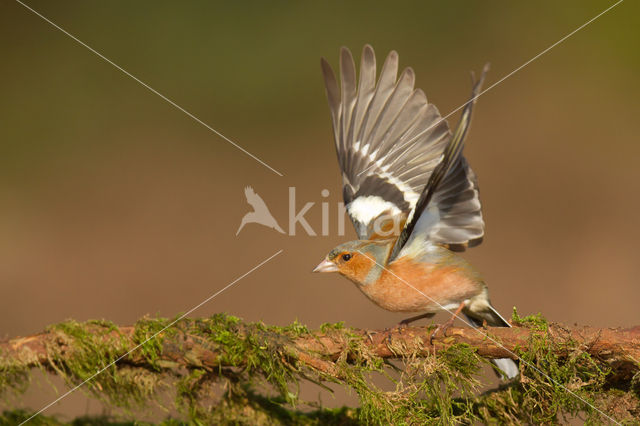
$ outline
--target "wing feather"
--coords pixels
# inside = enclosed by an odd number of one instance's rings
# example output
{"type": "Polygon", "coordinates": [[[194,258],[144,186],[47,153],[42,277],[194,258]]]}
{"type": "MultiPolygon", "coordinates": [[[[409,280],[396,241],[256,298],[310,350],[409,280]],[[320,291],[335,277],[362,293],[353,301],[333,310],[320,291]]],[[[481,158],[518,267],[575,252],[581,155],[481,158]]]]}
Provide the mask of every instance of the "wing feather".
{"type": "Polygon", "coordinates": [[[358,95],[354,112],[352,115],[352,123],[348,135],[347,143],[356,143],[356,136],[360,134],[360,130],[363,126],[364,119],[370,103],[374,95],[376,87],[376,63],[375,54],[371,46],[366,45],[363,50],[360,68],[360,79],[358,89],[358,95]]]}
{"type": "Polygon", "coordinates": [[[340,90],[334,73],[328,62],[323,58],[321,58],[321,66],[325,83],[325,86],[333,124],[334,136],[337,145],[340,141],[338,128],[340,121],[340,113],[341,107],[340,90]]]}
{"type": "Polygon", "coordinates": [[[349,141],[347,139],[351,122],[351,117],[356,101],[357,90],[356,89],[356,73],[354,60],[351,53],[347,48],[343,47],[341,50],[340,62],[341,80],[341,107],[342,109],[340,117],[341,125],[341,132],[342,150],[349,141]]]}
{"type": "MultiPolygon", "coordinates": [[[[342,48],[340,54],[340,86],[326,59],[321,62],[332,119],[336,147],[343,179],[343,194],[348,213],[360,239],[376,238],[373,222],[380,217],[392,218],[403,225],[400,229],[415,228],[419,217],[412,221],[414,213],[435,171],[439,173],[437,184],[431,188],[428,198],[429,209],[421,205],[418,213],[429,212],[432,216],[428,229],[423,230],[434,242],[452,245],[469,243],[469,235],[482,237],[483,226],[475,176],[461,156],[462,144],[448,154],[453,138],[448,125],[434,105],[429,103],[423,91],[415,88],[415,74],[411,68],[405,68],[398,78],[399,63],[398,54],[392,50],[386,58],[376,81],[376,54],[370,44],[363,47],[358,80],[353,55],[347,48],[342,48]],[[445,168],[440,165],[447,154],[450,158],[445,168]]],[[[466,134],[466,123],[462,137],[466,134]]]]}
{"type": "Polygon", "coordinates": [[[480,91],[488,68],[487,64],[480,78],[474,85],[471,98],[466,104],[455,132],[444,151],[442,159],[434,169],[417,203],[414,211],[412,211],[390,255],[390,261],[398,257],[404,246],[415,242],[420,245],[424,240],[447,245],[453,249],[460,250],[481,243],[484,232],[484,226],[479,199],[477,179],[462,155],[463,145],[471,123],[473,107],[480,91]],[[469,224],[461,228],[454,223],[461,220],[460,216],[469,216],[469,224]],[[437,213],[430,206],[436,206],[437,213]]]}
{"type": "MultiPolygon", "coordinates": [[[[378,83],[372,99],[365,113],[363,122],[363,126],[358,134],[357,140],[362,142],[366,141],[371,144],[370,135],[395,86],[398,69],[398,56],[395,51],[391,51],[387,57],[383,65],[378,83]]],[[[376,147],[371,147],[370,151],[374,151],[376,147]]]]}

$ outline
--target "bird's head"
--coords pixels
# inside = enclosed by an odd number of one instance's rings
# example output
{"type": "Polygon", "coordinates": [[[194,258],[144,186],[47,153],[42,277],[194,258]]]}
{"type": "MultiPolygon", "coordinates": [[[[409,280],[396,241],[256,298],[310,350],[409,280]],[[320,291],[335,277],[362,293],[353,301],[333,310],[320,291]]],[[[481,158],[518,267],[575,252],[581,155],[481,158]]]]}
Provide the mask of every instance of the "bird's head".
{"type": "Polygon", "coordinates": [[[381,267],[389,253],[389,244],[372,241],[367,241],[357,240],[344,243],[332,249],[322,262],[312,272],[338,272],[342,275],[356,282],[363,283],[371,268],[376,267],[381,267]]]}

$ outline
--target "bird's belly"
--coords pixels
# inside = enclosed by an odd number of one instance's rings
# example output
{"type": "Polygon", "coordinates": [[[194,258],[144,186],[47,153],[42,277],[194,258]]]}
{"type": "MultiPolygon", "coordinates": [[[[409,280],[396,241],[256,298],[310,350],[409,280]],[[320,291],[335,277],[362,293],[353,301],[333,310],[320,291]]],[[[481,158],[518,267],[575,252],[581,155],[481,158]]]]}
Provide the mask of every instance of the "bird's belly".
{"type": "Polygon", "coordinates": [[[464,269],[453,266],[437,266],[425,264],[418,264],[399,261],[390,266],[389,270],[385,270],[375,284],[358,286],[375,303],[386,310],[400,312],[435,312],[451,305],[457,305],[482,292],[483,284],[467,274],[464,269]]]}

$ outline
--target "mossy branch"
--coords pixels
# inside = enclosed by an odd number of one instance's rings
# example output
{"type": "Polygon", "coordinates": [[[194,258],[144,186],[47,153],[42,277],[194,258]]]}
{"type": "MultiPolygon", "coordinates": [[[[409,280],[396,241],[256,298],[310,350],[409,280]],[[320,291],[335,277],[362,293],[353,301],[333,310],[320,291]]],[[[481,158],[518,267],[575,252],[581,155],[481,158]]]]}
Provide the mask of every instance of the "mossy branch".
{"type": "Polygon", "coordinates": [[[245,323],[234,317],[222,315],[201,319],[182,319],[163,331],[171,320],[145,318],[133,326],[120,327],[104,321],[77,322],[71,321],[52,326],[44,333],[0,342],[0,387],[19,391],[25,389],[29,369],[41,368],[62,376],[71,385],[80,383],[117,359],[116,364],[91,380],[85,388],[109,403],[118,406],[144,405],[154,398],[161,384],[173,381],[176,391],[176,404],[190,420],[281,423],[315,423],[321,418],[339,422],[348,420],[381,423],[411,421],[426,422],[470,422],[481,420],[544,422],[555,421],[562,415],[584,413],[602,420],[602,411],[615,418],[624,419],[640,414],[640,326],[625,330],[548,324],[539,316],[520,318],[514,313],[514,327],[481,329],[453,328],[429,341],[433,328],[424,327],[384,330],[359,330],[334,324],[312,331],[297,323],[287,327],[275,327],[257,323],[245,323]],[[324,387],[333,382],[348,387],[360,395],[361,405],[358,409],[297,411],[299,382],[307,380],[324,387]],[[478,395],[475,375],[483,359],[522,358],[520,379],[497,390],[478,395]],[[370,374],[382,374],[396,387],[392,392],[372,385],[370,374]],[[272,390],[265,393],[265,383],[272,390]]]}
{"type": "MultiPolygon", "coordinates": [[[[619,380],[629,380],[638,368],[640,357],[640,326],[627,329],[603,328],[551,324],[543,329],[522,327],[476,329],[451,327],[442,335],[437,335],[430,341],[432,327],[414,327],[374,330],[348,329],[329,325],[314,331],[301,330],[293,336],[289,333],[281,334],[277,328],[265,330],[265,337],[282,343],[282,351],[296,362],[332,375],[337,375],[333,363],[345,353],[354,337],[359,339],[362,345],[371,355],[384,359],[396,359],[427,356],[441,352],[460,344],[472,346],[478,355],[485,358],[517,358],[515,353],[522,349],[526,350],[532,337],[544,338],[557,356],[564,357],[568,355],[567,341],[579,347],[586,353],[608,364],[619,380]],[[487,334],[500,343],[488,339],[487,334]]],[[[109,345],[115,357],[123,356],[139,339],[137,326],[108,326],[105,333],[105,323],[89,322],[84,324],[69,323],[51,327],[48,331],[31,336],[15,338],[0,343],[3,362],[15,363],[30,368],[37,367],[54,368],[55,359],[66,356],[73,357],[76,350],[73,337],[79,327],[92,336],[93,344],[109,345]]],[[[120,364],[152,369],[181,367],[213,369],[244,365],[250,360],[228,357],[213,330],[207,327],[199,327],[195,330],[179,326],[161,334],[157,350],[152,358],[144,349],[133,352],[121,360],[120,364]]],[[[254,331],[239,323],[234,332],[243,335],[254,331]]],[[[206,324],[208,320],[198,320],[194,324],[206,324]]]]}

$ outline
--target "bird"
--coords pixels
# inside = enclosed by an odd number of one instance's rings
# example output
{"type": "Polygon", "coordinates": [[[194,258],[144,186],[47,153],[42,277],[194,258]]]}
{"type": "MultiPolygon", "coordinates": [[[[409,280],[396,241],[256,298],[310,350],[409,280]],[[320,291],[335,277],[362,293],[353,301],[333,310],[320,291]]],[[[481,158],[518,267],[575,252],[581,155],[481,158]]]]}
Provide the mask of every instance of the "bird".
{"type": "MultiPolygon", "coordinates": [[[[321,65],[333,126],[333,133],[343,184],[343,197],[347,213],[353,223],[358,239],[341,244],[330,251],[313,272],[337,272],[348,279],[375,304],[388,311],[419,314],[403,320],[398,326],[402,327],[418,319],[431,317],[441,309],[454,313],[449,320],[436,328],[431,339],[439,332],[444,333],[461,312],[474,328],[486,326],[507,327],[511,326],[491,304],[487,285],[475,268],[457,253],[481,243],[484,235],[484,223],[479,196],[477,177],[462,154],[475,103],[489,68],[487,63],[478,81],[472,72],[472,93],[461,114],[459,122],[453,133],[435,105],[431,104],[422,90],[414,87],[416,74],[409,66],[398,76],[399,56],[392,50],[385,59],[377,79],[375,52],[370,45],[364,45],[358,80],[352,52],[344,46],[340,52],[340,86],[328,61],[322,57],[321,65]]],[[[518,364],[509,358],[493,360],[505,379],[511,379],[519,374],[518,364]]]]}
{"type": "Polygon", "coordinates": [[[280,233],[284,233],[284,232],[271,213],[263,199],[255,192],[251,186],[247,186],[244,191],[247,203],[253,207],[254,211],[248,213],[243,216],[241,223],[236,233],[236,237],[247,223],[258,223],[268,227],[274,229],[280,233]]]}

